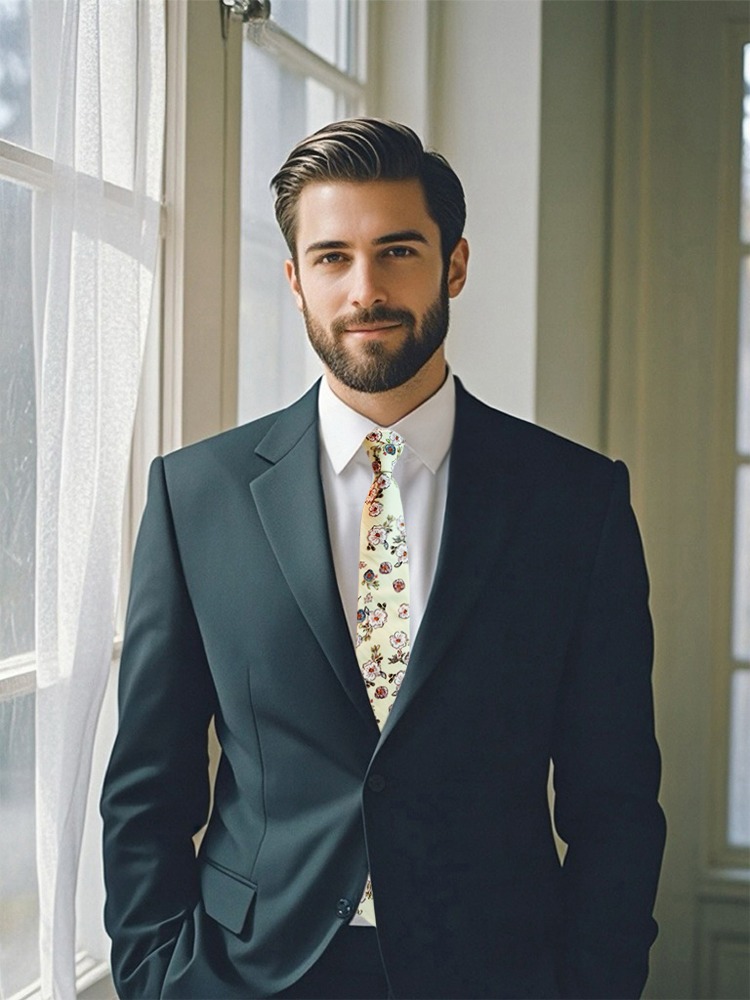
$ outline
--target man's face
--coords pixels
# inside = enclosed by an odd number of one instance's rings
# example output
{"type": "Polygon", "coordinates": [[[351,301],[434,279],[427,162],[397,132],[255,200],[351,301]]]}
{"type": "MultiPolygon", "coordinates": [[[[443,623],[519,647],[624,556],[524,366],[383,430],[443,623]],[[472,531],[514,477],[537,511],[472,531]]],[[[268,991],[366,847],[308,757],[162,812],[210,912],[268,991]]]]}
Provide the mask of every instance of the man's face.
{"type": "Polygon", "coordinates": [[[297,207],[296,262],[287,261],[287,276],[305,321],[311,343],[333,377],[350,389],[370,393],[383,392],[403,384],[418,372],[441,347],[448,329],[448,299],[459,292],[465,280],[465,243],[461,240],[447,268],[443,266],[439,228],[428,214],[421,185],[417,180],[356,182],[314,182],[303,189],[297,207]]]}

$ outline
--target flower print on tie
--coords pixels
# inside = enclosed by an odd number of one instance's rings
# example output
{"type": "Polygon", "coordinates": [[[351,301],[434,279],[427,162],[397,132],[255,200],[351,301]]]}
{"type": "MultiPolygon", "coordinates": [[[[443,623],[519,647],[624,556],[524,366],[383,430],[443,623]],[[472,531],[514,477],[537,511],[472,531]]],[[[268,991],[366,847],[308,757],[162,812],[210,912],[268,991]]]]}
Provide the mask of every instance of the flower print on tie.
{"type": "MultiPolygon", "coordinates": [[[[404,439],[396,432],[376,429],[367,435],[363,443],[373,469],[373,481],[363,506],[360,531],[358,595],[355,648],[361,673],[378,726],[382,729],[403,682],[410,650],[409,613],[409,566],[407,537],[401,497],[394,469],[404,447],[404,439]]],[[[375,923],[372,883],[369,876],[357,913],[371,923],[375,923]]]]}
{"type": "Polygon", "coordinates": [[[400,491],[394,475],[394,467],[404,448],[404,439],[396,432],[376,429],[367,435],[363,444],[370,460],[373,473],[373,481],[364,503],[361,521],[356,653],[362,674],[378,725],[382,729],[400,687],[395,679],[397,671],[386,669],[396,664],[402,667],[408,662],[409,643],[408,620],[408,547],[400,491]],[[391,576],[397,569],[399,573],[395,579],[391,576]]]}

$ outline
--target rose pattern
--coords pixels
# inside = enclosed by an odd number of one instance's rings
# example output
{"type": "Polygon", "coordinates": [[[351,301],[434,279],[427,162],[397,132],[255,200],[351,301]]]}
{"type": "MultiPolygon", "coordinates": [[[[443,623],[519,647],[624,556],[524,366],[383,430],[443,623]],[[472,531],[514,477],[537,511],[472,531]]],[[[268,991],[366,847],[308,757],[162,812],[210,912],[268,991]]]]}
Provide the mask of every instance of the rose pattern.
{"type": "Polygon", "coordinates": [[[388,618],[387,612],[382,607],[378,607],[371,611],[369,617],[369,622],[372,628],[380,628],[384,626],[388,618]]]}
{"type": "Polygon", "coordinates": [[[408,561],[408,550],[406,545],[398,540],[397,542],[391,550],[394,555],[396,560],[394,564],[397,568],[408,561]]]}
{"type": "Polygon", "coordinates": [[[378,664],[375,660],[370,660],[361,666],[361,670],[364,680],[371,683],[377,680],[381,673],[378,664]]]}
{"type": "Polygon", "coordinates": [[[371,463],[373,481],[363,507],[359,567],[359,591],[355,645],[360,668],[376,718],[381,728],[400,688],[409,655],[408,552],[406,529],[398,484],[394,474],[394,468],[404,448],[404,439],[395,432],[375,429],[366,436],[364,445],[371,463]],[[384,592],[385,578],[389,578],[391,586],[384,592]],[[393,578],[394,570],[399,570],[397,577],[393,578]],[[388,650],[387,658],[381,650],[388,650]],[[388,666],[383,667],[386,658],[388,666]]]}
{"type": "MultiPolygon", "coordinates": [[[[364,444],[374,477],[362,511],[355,649],[363,680],[378,726],[382,729],[403,683],[410,652],[409,621],[409,570],[407,536],[399,487],[394,475],[394,468],[404,448],[403,438],[395,432],[375,428],[366,436],[364,444]]],[[[373,891],[369,874],[357,912],[374,924],[373,891]]]]}
{"type": "Polygon", "coordinates": [[[374,550],[377,545],[387,545],[388,537],[388,530],[386,525],[376,525],[370,529],[367,535],[367,546],[368,550],[374,550]]]}

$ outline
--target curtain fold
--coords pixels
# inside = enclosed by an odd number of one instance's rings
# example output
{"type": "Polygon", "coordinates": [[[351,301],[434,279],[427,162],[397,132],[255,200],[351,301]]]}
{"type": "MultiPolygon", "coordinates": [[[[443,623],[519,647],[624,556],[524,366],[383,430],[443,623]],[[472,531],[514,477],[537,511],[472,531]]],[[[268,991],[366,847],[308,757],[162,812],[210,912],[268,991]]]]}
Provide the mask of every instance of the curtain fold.
{"type": "MultiPolygon", "coordinates": [[[[53,172],[50,190],[37,200],[33,257],[36,293],[37,465],[36,643],[37,657],[36,764],[37,853],[40,906],[40,954],[43,997],[67,1000],[75,996],[75,892],[94,737],[112,653],[119,574],[122,516],[134,416],[158,256],[165,103],[164,0],[57,0],[53,3],[35,1],[32,11],[33,80],[38,108],[41,94],[54,102],[53,172]]],[[[49,105],[38,120],[50,121],[49,105]]]]}

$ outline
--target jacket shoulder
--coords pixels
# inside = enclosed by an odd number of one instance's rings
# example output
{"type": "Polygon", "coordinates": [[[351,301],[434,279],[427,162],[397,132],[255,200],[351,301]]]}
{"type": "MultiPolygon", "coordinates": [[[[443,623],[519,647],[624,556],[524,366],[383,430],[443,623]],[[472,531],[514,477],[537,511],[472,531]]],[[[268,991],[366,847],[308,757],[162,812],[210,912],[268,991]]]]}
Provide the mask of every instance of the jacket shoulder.
{"type": "Polygon", "coordinates": [[[538,466],[549,476],[557,471],[575,475],[584,472],[604,474],[611,473],[614,462],[607,456],[544,427],[492,407],[468,392],[458,382],[457,391],[457,423],[464,433],[472,436],[504,462],[518,463],[531,468],[538,466]]]}
{"type": "Polygon", "coordinates": [[[289,406],[181,448],[165,456],[164,467],[168,479],[186,476],[191,478],[215,475],[225,470],[250,480],[269,468],[269,458],[292,448],[317,421],[317,382],[305,395],[289,406]]]}

